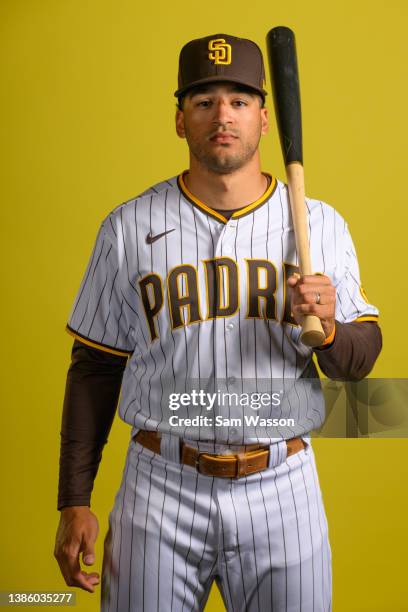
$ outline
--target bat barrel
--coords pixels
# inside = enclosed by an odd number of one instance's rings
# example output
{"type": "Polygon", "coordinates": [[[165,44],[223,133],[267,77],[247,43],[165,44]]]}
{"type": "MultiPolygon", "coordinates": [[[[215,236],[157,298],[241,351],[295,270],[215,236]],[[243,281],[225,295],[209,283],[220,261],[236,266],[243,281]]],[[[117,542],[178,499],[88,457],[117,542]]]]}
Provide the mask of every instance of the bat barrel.
{"type": "Polygon", "coordinates": [[[271,76],[273,96],[283,155],[285,165],[294,162],[303,163],[302,134],[300,92],[295,37],[292,30],[283,26],[279,26],[270,30],[267,35],[267,45],[271,76]]]}

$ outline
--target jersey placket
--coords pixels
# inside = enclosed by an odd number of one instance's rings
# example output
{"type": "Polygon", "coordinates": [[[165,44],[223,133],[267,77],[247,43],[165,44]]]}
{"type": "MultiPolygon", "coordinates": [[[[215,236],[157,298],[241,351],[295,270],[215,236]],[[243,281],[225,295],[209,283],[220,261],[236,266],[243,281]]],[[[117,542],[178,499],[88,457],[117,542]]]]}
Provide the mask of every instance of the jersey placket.
{"type": "MultiPolygon", "coordinates": [[[[240,300],[238,295],[238,307],[234,314],[215,318],[214,322],[215,328],[215,348],[216,362],[214,370],[217,382],[217,391],[224,393],[230,393],[236,391],[236,372],[232,370],[237,366],[236,357],[232,363],[231,344],[235,344],[234,339],[239,332],[240,300]]],[[[235,246],[237,227],[237,221],[231,218],[222,229],[216,244],[215,258],[227,258],[236,262],[235,246]]],[[[216,427],[215,438],[221,442],[238,442],[243,434],[235,428],[216,427]]],[[[228,281],[227,273],[223,272],[222,277],[222,283],[220,283],[221,295],[217,297],[218,303],[223,306],[229,303],[231,287],[228,281]]],[[[234,414],[234,408],[221,401],[214,405],[214,416],[219,415],[230,419],[234,414]]],[[[237,272],[239,277],[239,268],[237,272]]]]}

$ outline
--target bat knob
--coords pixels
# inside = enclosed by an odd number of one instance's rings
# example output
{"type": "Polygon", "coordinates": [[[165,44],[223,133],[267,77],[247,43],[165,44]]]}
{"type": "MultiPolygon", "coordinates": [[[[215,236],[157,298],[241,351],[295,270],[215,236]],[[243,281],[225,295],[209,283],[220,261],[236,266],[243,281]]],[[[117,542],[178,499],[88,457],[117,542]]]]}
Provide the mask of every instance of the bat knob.
{"type": "Polygon", "coordinates": [[[325,335],[321,325],[320,319],[313,315],[308,315],[303,318],[302,325],[302,330],[300,338],[303,344],[310,347],[317,347],[322,345],[325,339],[325,335]]]}

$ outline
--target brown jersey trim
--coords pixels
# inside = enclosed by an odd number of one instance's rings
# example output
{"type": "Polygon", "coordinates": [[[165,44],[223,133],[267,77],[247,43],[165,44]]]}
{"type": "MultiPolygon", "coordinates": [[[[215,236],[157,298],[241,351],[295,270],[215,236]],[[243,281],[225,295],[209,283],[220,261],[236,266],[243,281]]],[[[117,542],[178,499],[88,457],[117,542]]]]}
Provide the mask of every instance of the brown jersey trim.
{"type": "Polygon", "coordinates": [[[69,325],[66,325],[66,330],[68,334],[85,344],[91,347],[96,348],[101,350],[115,355],[128,357],[132,355],[132,351],[126,351],[107,345],[96,342],[85,337],[80,334],[76,331],[69,327],[69,325]]]}
{"type": "Polygon", "coordinates": [[[226,217],[217,212],[206,205],[197,198],[189,191],[184,182],[183,176],[188,172],[186,171],[177,177],[177,183],[179,188],[181,192],[184,196],[189,202],[208,214],[210,216],[225,224],[228,221],[226,217]]]}
{"type": "MultiPolygon", "coordinates": [[[[191,193],[185,184],[184,177],[189,171],[185,171],[177,177],[177,184],[181,192],[188,201],[212,217],[225,224],[228,222],[228,219],[219,212],[211,208],[191,193]]],[[[263,173],[270,181],[269,185],[263,195],[254,202],[235,211],[230,218],[233,219],[240,218],[252,212],[270,199],[274,192],[277,186],[277,180],[268,173],[263,173]]]]}
{"type": "Polygon", "coordinates": [[[271,198],[275,191],[277,186],[277,180],[273,177],[267,173],[263,173],[270,181],[269,185],[263,196],[254,202],[245,207],[238,210],[237,212],[233,213],[232,218],[239,218],[244,216],[252,212],[264,204],[268,200],[271,198]]]}

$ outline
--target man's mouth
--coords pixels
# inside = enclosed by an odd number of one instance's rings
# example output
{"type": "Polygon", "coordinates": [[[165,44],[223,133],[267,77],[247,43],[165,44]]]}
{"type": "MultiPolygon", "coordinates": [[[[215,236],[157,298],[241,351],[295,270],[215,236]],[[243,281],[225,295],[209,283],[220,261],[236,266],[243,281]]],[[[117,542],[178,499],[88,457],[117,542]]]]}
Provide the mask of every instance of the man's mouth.
{"type": "Polygon", "coordinates": [[[230,133],[222,132],[224,133],[218,133],[210,137],[210,141],[215,143],[222,144],[228,144],[232,142],[238,138],[234,134],[230,133]]]}

